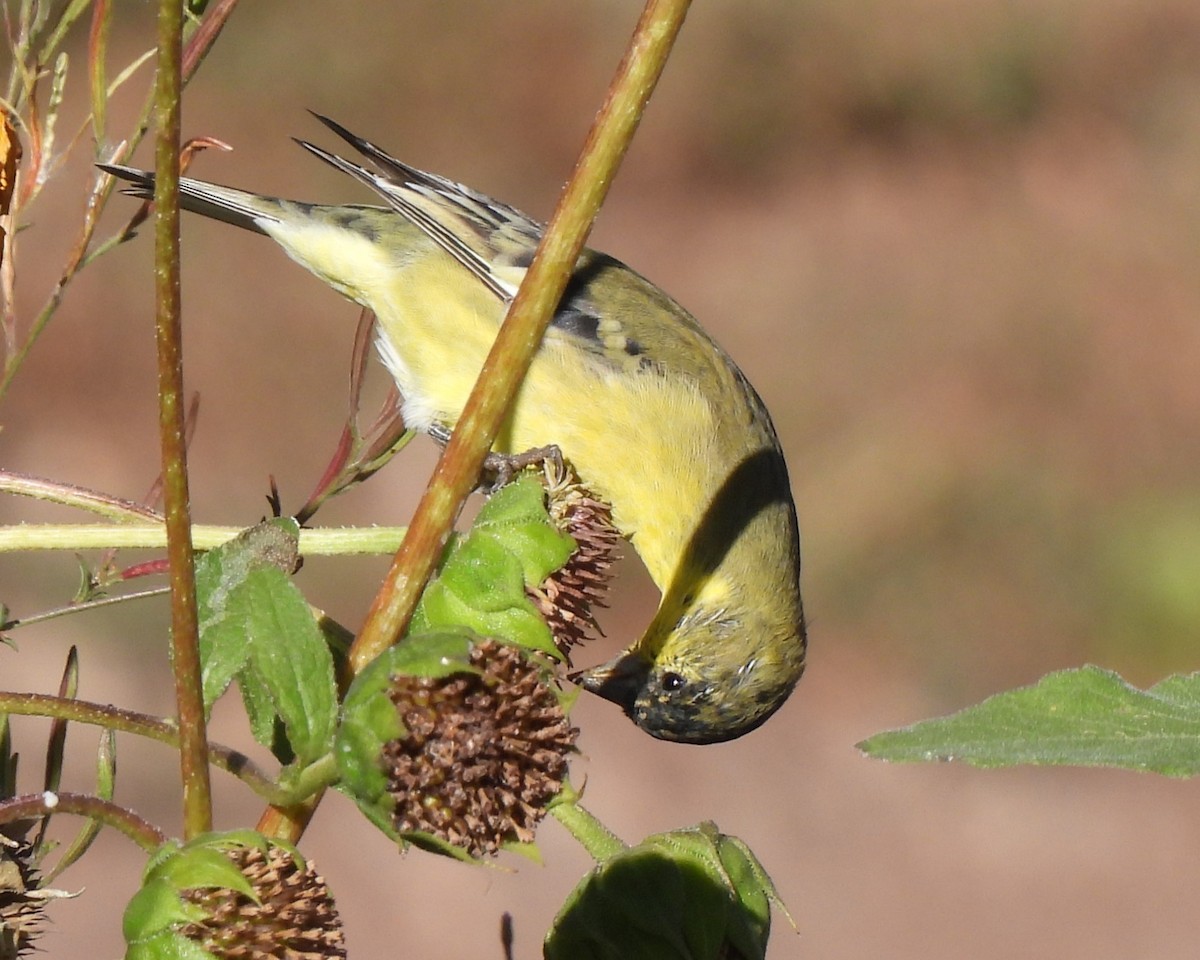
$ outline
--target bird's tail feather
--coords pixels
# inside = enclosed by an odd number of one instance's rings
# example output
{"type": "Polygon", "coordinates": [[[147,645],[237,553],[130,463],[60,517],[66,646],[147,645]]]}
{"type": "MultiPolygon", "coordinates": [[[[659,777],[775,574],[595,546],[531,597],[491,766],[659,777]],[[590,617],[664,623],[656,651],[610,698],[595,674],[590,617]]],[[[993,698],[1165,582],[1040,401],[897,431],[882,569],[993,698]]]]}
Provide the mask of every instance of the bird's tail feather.
{"type": "MultiPolygon", "coordinates": [[[[180,205],[183,209],[258,233],[265,233],[262,222],[279,220],[278,201],[235,189],[185,178],[179,178],[180,205]]],[[[96,164],[100,169],[133,185],[122,190],[124,194],[144,199],[154,199],[154,173],[116,164],[96,164]]]]}

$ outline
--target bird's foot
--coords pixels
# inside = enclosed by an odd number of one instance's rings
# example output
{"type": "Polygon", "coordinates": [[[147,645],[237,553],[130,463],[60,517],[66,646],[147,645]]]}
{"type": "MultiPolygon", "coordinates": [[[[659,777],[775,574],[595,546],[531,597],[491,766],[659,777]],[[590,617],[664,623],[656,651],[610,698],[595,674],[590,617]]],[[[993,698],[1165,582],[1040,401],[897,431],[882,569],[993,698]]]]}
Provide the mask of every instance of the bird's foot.
{"type": "MultiPolygon", "coordinates": [[[[488,496],[509,483],[515,475],[528,467],[548,463],[561,473],[564,468],[564,462],[560,448],[555,443],[514,454],[504,454],[492,452],[486,456],[477,488],[488,496]]],[[[430,436],[443,447],[447,444],[451,436],[451,429],[436,423],[428,431],[430,436]]]]}
{"type": "Polygon", "coordinates": [[[560,473],[563,468],[563,458],[560,448],[554,444],[535,448],[516,454],[489,453],[485,459],[483,467],[480,488],[489,495],[509,483],[515,475],[530,466],[552,464],[560,473]]]}

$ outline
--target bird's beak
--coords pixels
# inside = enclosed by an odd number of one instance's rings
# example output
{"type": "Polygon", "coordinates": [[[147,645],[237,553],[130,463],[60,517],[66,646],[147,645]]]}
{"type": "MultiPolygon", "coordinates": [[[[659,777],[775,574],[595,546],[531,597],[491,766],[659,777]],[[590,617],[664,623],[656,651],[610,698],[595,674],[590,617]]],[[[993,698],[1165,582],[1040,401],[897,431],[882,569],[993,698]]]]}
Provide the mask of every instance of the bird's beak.
{"type": "Polygon", "coordinates": [[[651,665],[641,656],[634,652],[626,652],[605,664],[573,674],[569,678],[586,690],[618,705],[628,714],[632,713],[637,695],[643,686],[651,665]]]}

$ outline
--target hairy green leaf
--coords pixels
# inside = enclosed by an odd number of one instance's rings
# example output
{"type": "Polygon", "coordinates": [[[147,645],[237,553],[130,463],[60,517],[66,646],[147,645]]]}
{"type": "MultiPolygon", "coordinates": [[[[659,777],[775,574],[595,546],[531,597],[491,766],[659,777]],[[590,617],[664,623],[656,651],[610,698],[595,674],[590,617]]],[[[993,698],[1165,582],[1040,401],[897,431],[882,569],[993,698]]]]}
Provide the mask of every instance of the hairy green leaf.
{"type": "Polygon", "coordinates": [[[478,635],[495,637],[560,659],[549,629],[524,591],[527,586],[536,586],[565,562],[575,548],[574,540],[554,529],[544,507],[544,490],[534,477],[524,477],[499,490],[485,505],[469,533],[455,540],[434,581],[426,589],[409,630],[413,634],[463,627],[478,635]]]}
{"type": "Polygon", "coordinates": [[[1019,764],[1105,766],[1155,772],[1180,778],[1200,773],[1200,674],[1171,677],[1145,691],[1133,687],[1115,673],[1092,666],[1052,673],[1030,686],[999,694],[950,716],[924,721],[906,728],[878,734],[858,744],[860,750],[874,758],[897,761],[961,760],[979,767],[999,767],[1019,764]]]}

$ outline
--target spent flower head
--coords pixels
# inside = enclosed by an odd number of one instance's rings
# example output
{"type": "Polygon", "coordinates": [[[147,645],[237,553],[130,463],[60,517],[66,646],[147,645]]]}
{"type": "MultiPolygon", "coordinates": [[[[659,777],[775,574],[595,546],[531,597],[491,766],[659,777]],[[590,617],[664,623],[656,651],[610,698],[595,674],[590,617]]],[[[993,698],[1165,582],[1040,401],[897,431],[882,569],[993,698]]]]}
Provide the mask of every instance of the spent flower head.
{"type": "Polygon", "coordinates": [[[471,646],[469,661],[474,670],[440,678],[396,676],[389,692],[407,733],[385,744],[390,793],[394,801],[394,825],[400,833],[422,832],[438,837],[476,857],[495,853],[504,842],[529,843],[549,801],[560,791],[577,732],[569,723],[556,693],[543,681],[541,670],[515,647],[486,639],[471,646]]]}
{"type": "Polygon", "coordinates": [[[544,482],[550,519],[560,532],[566,533],[576,542],[576,548],[564,565],[536,586],[527,588],[527,592],[550,627],[557,649],[569,659],[570,650],[601,632],[592,608],[606,606],[605,599],[621,537],[612,520],[612,508],[582,485],[570,466],[547,460],[544,469],[544,482]]]}
{"type": "Polygon", "coordinates": [[[468,860],[496,853],[503,845],[531,843],[535,828],[562,785],[578,731],[569,723],[563,704],[565,697],[549,680],[547,667],[515,646],[459,633],[412,635],[372,663],[358,678],[347,696],[336,748],[342,786],[377,825],[396,838],[468,860]]]}
{"type": "Polygon", "coordinates": [[[191,956],[197,947],[218,960],[321,960],[346,957],[342,926],[334,901],[322,877],[292,848],[248,831],[205,835],[184,845],[170,844],[151,858],[142,887],[127,907],[124,924],[130,959],[191,956]]]}
{"type": "Polygon", "coordinates": [[[34,846],[21,836],[15,838],[0,830],[0,960],[9,960],[32,955],[35,941],[42,934],[45,921],[44,905],[46,897],[39,895],[39,874],[33,862],[34,846]]]}

